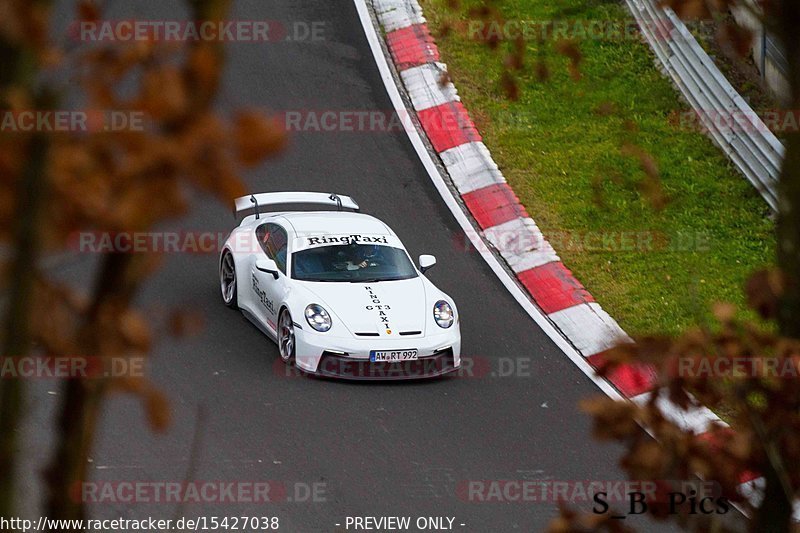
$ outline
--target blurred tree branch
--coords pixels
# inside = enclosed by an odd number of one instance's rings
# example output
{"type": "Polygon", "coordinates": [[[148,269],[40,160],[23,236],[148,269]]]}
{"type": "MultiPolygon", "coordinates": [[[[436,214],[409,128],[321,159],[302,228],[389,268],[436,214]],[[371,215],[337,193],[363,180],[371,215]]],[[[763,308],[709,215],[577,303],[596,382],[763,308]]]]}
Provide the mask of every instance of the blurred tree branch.
{"type": "MultiPolygon", "coordinates": [[[[800,339],[800,132],[794,131],[788,134],[785,141],[787,149],[779,185],[778,250],[778,260],[780,268],[786,277],[786,286],[781,301],[779,320],[782,333],[789,338],[800,339]]],[[[791,91],[791,104],[789,109],[795,110],[800,109],[800,39],[796,36],[800,22],[800,3],[790,0],[783,0],[774,4],[776,22],[789,64],[789,79],[791,91]]]]}
{"type": "MultiPolygon", "coordinates": [[[[9,294],[2,334],[2,355],[19,356],[27,354],[31,343],[29,321],[34,275],[29,265],[35,264],[40,252],[38,223],[40,211],[46,187],[44,165],[48,142],[43,134],[34,134],[29,139],[1,140],[4,148],[20,149],[28,153],[24,163],[15,166],[0,161],[0,172],[18,198],[15,210],[8,226],[14,252],[8,270],[9,294]]],[[[16,27],[7,24],[0,27],[0,62],[4,65],[0,71],[0,91],[5,102],[8,94],[18,90],[33,94],[43,43],[41,36],[41,20],[36,18],[39,9],[46,8],[49,2],[33,2],[34,8],[26,12],[23,2],[8,3],[6,10],[14,11],[20,24],[16,27]]],[[[0,380],[0,517],[11,516],[14,495],[16,438],[22,406],[22,384],[17,380],[0,380]]],[[[50,95],[40,92],[34,101],[44,109],[52,104],[50,95]]]]}
{"type": "MultiPolygon", "coordinates": [[[[146,319],[132,306],[136,293],[157,266],[157,256],[108,252],[99,257],[99,268],[88,296],[48,277],[37,261],[43,251],[63,251],[77,232],[90,230],[112,232],[144,231],[188,211],[187,188],[197,188],[227,202],[245,192],[238,172],[282,148],[283,134],[259,112],[242,111],[231,122],[214,114],[213,107],[222,73],[223,49],[219,42],[195,41],[185,45],[151,40],[78,46],[68,64],[64,65],[64,51],[53,47],[49,33],[49,1],[6,0],[0,3],[0,57],[5,65],[0,71],[0,96],[10,111],[50,109],[58,97],[52,92],[43,75],[50,68],[63,67],[78,75],[87,108],[144,113],[149,121],[142,130],[69,132],[4,133],[0,138],[0,240],[9,244],[14,253],[3,280],[11,289],[4,328],[3,354],[19,357],[32,351],[54,356],[125,357],[147,354],[153,341],[146,319]],[[119,85],[135,77],[138,87],[132,96],[120,97],[119,85]]],[[[71,489],[87,478],[87,464],[104,398],[115,390],[140,396],[151,428],[164,431],[170,416],[166,398],[146,377],[104,378],[70,379],[64,384],[56,437],[56,452],[46,474],[48,489],[47,514],[54,518],[82,518],[83,504],[71,496],[71,489]]],[[[0,381],[0,516],[12,516],[15,459],[18,445],[14,439],[22,418],[20,380],[0,381]]],[[[225,20],[230,0],[189,0],[192,20],[225,20]]],[[[78,20],[98,20],[102,15],[96,3],[83,1],[78,4],[78,20]]]]}

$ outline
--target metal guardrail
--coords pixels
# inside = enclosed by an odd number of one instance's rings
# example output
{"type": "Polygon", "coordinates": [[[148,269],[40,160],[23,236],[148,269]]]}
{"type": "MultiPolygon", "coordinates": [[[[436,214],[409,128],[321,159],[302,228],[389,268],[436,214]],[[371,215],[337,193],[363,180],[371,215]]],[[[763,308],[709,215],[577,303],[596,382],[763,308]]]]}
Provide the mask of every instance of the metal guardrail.
{"type": "Polygon", "coordinates": [[[755,187],[773,210],[777,210],[777,184],[785,151],[784,146],[731,85],[675,13],[669,8],[660,8],[655,0],[626,0],[644,35],[660,62],[691,106],[712,139],[755,187]]]}
{"type": "Polygon", "coordinates": [[[789,66],[789,62],[784,53],[783,48],[776,38],[768,32],[765,37],[765,48],[764,55],[775,63],[777,67],[784,75],[788,76],[789,66]]]}

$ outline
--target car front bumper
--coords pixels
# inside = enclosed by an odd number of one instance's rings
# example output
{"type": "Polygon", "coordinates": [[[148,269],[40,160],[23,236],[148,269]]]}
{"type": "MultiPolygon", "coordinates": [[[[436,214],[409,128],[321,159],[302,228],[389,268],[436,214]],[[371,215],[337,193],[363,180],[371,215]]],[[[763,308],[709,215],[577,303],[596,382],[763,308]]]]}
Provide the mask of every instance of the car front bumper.
{"type": "Polygon", "coordinates": [[[295,328],[295,364],[303,371],[322,376],[356,380],[397,380],[426,378],[438,376],[457,370],[461,366],[460,353],[461,342],[459,328],[456,326],[437,335],[391,338],[383,337],[351,338],[329,337],[322,333],[295,328]],[[418,349],[418,359],[398,362],[371,362],[369,358],[371,350],[409,350],[418,349]]]}

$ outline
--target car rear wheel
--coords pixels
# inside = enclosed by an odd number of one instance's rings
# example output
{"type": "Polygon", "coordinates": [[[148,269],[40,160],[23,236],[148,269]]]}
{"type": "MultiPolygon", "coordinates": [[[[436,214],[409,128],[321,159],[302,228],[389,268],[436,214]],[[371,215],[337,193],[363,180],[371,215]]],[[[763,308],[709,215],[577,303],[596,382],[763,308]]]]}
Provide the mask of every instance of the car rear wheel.
{"type": "Polygon", "coordinates": [[[281,313],[278,324],[278,343],[281,359],[287,364],[291,362],[295,355],[295,335],[293,322],[290,314],[288,310],[284,309],[281,313]]]}
{"type": "Polygon", "coordinates": [[[237,295],[237,289],[235,263],[231,251],[226,251],[223,255],[220,266],[220,285],[222,297],[225,304],[229,307],[234,308],[238,308],[237,295]]]}

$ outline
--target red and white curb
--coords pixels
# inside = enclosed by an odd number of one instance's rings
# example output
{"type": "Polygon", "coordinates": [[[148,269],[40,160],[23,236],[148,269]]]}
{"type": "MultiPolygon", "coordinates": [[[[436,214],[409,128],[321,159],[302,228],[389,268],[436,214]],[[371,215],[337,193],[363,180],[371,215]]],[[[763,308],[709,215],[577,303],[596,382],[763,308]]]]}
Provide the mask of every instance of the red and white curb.
{"type": "MultiPolygon", "coordinates": [[[[439,51],[429,31],[419,4],[413,0],[373,0],[372,4],[379,21],[385,31],[386,44],[423,130],[447,171],[464,204],[478,225],[481,235],[501,255],[529,296],[587,361],[595,367],[602,362],[602,353],[620,342],[631,342],[630,338],[603,309],[563,263],[519,201],[492,157],[459,97],[455,87],[446,76],[447,66],[439,61],[439,51]]],[[[655,374],[646,367],[632,367],[618,370],[609,381],[629,399],[650,390],[655,382],[655,374]]]]}
{"type": "MultiPolygon", "coordinates": [[[[427,161],[413,125],[404,124],[411,140],[440,192],[476,247],[490,245],[499,253],[537,308],[535,313],[521,300],[496,266],[490,251],[482,250],[482,255],[521,304],[576,364],[609,396],[644,404],[657,383],[654,369],[644,364],[631,364],[618,368],[605,378],[606,383],[592,371],[602,367],[604,352],[616,344],[632,341],[563,263],[518,199],[489,153],[450,79],[417,0],[354,0],[385,83],[398,112],[410,113],[396,93],[396,81],[382,64],[384,54],[366,3],[370,3],[384,34],[385,44],[421,127],[467,209],[480,229],[480,235],[475,236],[471,226],[467,227],[436,170],[427,161]],[[538,318],[537,314],[543,315],[569,343],[572,350],[565,347],[538,318]]],[[[671,404],[662,394],[659,400],[663,414],[685,429],[690,429],[701,439],[709,439],[711,425],[728,426],[707,408],[699,404],[687,411],[671,404]]],[[[754,474],[744,474],[740,493],[756,500],[764,480],[754,474]]],[[[795,507],[795,518],[800,517],[800,504],[795,507]]]]}

